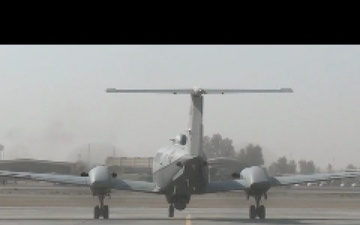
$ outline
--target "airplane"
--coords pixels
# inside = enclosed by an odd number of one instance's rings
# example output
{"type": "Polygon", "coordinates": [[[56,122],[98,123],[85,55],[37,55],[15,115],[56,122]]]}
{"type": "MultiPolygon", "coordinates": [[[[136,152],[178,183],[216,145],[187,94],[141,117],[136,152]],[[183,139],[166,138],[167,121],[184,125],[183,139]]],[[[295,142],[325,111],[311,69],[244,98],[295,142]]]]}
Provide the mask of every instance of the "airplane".
{"type": "Polygon", "coordinates": [[[116,173],[111,173],[107,167],[103,165],[94,167],[87,173],[83,172],[80,176],[53,174],[44,174],[24,172],[0,171],[0,177],[22,178],[43,181],[86,186],[90,187],[93,196],[98,196],[99,204],[94,207],[94,219],[109,218],[109,206],[104,204],[105,197],[110,196],[112,189],[159,194],[164,195],[168,204],[168,217],[174,217],[174,210],[184,210],[189,203],[192,195],[241,190],[245,191],[248,200],[252,196],[255,200],[255,205],[249,206],[249,219],[265,219],[266,215],[265,207],[262,203],[262,198],[267,199],[267,193],[271,187],[303,183],[356,177],[360,176],[360,172],[344,172],[323,174],[303,175],[269,176],[264,168],[257,166],[246,167],[232,179],[221,181],[209,181],[209,163],[203,149],[203,95],[210,94],[255,93],[293,93],[292,88],[270,89],[202,89],[196,87],[192,89],[120,89],[110,88],[105,91],[109,93],[140,93],[183,94],[190,95],[191,99],[189,128],[187,134],[178,134],[172,141],[171,145],[158,150],[153,160],[153,182],[125,180],[118,178],[116,173]]]}

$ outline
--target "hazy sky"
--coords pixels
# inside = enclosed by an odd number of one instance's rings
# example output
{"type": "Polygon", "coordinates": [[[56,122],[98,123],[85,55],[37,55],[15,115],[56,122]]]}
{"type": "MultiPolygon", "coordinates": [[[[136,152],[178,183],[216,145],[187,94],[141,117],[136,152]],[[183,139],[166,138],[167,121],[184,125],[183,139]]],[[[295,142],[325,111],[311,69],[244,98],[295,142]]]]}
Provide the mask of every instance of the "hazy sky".
{"type": "Polygon", "coordinates": [[[117,155],[130,156],[153,156],[159,148],[170,143],[168,139],[184,131],[188,125],[190,97],[186,95],[106,94],[105,89],[110,87],[123,88],[191,88],[195,86],[205,88],[270,88],[291,87],[295,92],[291,94],[240,94],[216,96],[205,96],[204,107],[204,134],[212,136],[215,132],[232,139],[237,150],[249,143],[262,145],[267,165],[281,156],[296,160],[314,160],[316,165],[325,168],[329,162],[337,169],[344,168],[350,163],[360,167],[360,46],[354,45],[168,45],[26,45],[0,45],[0,143],[5,146],[5,159],[22,158],[32,158],[54,160],[76,160],[80,151],[82,159],[87,159],[87,147],[90,142],[92,160],[101,160],[107,155],[111,155],[116,145],[117,155]]]}

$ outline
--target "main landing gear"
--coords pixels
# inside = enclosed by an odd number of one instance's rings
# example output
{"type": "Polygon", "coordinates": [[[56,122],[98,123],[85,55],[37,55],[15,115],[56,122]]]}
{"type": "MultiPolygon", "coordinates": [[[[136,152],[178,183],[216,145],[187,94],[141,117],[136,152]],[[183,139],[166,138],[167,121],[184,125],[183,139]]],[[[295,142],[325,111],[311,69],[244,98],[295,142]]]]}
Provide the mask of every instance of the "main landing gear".
{"type": "Polygon", "coordinates": [[[261,196],[255,196],[256,205],[251,205],[249,209],[249,218],[252,219],[256,219],[254,218],[259,217],[259,219],[265,219],[266,215],[266,213],[265,206],[260,204],[261,198],[261,196]]]}
{"type": "Polygon", "coordinates": [[[99,195],[98,198],[99,196],[100,205],[95,206],[94,209],[94,219],[99,219],[101,215],[104,219],[108,219],[109,217],[109,209],[108,205],[104,205],[104,200],[105,196],[103,195],[99,195]]]}

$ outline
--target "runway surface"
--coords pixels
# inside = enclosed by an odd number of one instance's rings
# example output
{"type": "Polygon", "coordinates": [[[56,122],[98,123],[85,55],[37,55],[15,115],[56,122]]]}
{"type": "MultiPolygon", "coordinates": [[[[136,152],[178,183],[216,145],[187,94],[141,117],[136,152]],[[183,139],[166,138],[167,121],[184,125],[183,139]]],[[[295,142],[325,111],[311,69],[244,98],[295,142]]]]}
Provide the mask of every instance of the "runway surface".
{"type": "Polygon", "coordinates": [[[93,220],[93,207],[98,203],[96,198],[92,197],[89,190],[85,188],[75,187],[35,186],[5,186],[0,188],[0,224],[38,225],[49,224],[75,225],[86,224],[142,224],[146,225],[167,224],[201,225],[224,224],[228,225],[235,224],[331,224],[351,225],[360,224],[360,189],[316,188],[280,189],[272,189],[269,193],[269,199],[264,202],[266,208],[267,220],[248,220],[248,208],[253,201],[247,201],[243,193],[239,192],[193,196],[188,207],[182,211],[175,211],[175,218],[167,218],[167,204],[163,195],[142,194],[129,192],[114,192],[111,199],[106,199],[105,203],[110,206],[110,220],[93,220]]]}
{"type": "Polygon", "coordinates": [[[110,219],[106,220],[101,219],[97,220],[92,219],[92,214],[88,208],[76,207],[0,207],[0,224],[22,224],[31,225],[54,224],[72,225],[83,224],[142,224],[146,225],[165,224],[205,225],[214,224],[315,224],[331,224],[354,225],[360,223],[359,210],[319,209],[315,210],[302,208],[303,209],[276,208],[267,210],[268,215],[266,220],[251,220],[247,219],[248,215],[247,209],[233,209],[225,208],[221,209],[215,208],[204,208],[188,209],[181,212],[177,212],[174,218],[167,218],[167,213],[165,208],[111,208],[110,219]]]}

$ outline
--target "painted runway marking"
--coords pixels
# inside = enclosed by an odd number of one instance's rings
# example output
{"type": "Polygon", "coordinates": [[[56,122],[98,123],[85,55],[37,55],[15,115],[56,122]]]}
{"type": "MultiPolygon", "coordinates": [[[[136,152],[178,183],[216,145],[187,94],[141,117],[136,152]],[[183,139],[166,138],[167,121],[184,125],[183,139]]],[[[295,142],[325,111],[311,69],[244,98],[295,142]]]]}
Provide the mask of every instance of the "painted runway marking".
{"type": "Polygon", "coordinates": [[[185,225],[191,225],[191,216],[192,215],[188,214],[187,215],[185,218],[185,225]]]}

